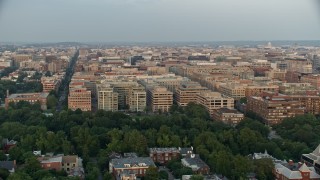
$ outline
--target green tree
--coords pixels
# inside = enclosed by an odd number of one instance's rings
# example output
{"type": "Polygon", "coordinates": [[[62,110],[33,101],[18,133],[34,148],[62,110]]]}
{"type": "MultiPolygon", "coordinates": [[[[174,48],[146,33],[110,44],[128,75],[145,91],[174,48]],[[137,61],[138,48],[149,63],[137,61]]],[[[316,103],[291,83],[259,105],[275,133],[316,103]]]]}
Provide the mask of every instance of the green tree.
{"type": "Polygon", "coordinates": [[[145,178],[143,179],[148,180],[158,180],[159,178],[159,173],[157,167],[151,166],[146,170],[145,178]]]}
{"type": "Polygon", "coordinates": [[[5,180],[6,179],[7,179],[10,174],[10,172],[6,169],[0,168],[0,180],[1,178],[5,180]]]}
{"type": "Polygon", "coordinates": [[[201,175],[192,175],[190,179],[191,180],[204,180],[204,177],[201,175]]]}
{"type": "Polygon", "coordinates": [[[32,180],[32,179],[27,173],[21,172],[15,172],[17,173],[10,174],[10,175],[7,180],[32,180]]]}

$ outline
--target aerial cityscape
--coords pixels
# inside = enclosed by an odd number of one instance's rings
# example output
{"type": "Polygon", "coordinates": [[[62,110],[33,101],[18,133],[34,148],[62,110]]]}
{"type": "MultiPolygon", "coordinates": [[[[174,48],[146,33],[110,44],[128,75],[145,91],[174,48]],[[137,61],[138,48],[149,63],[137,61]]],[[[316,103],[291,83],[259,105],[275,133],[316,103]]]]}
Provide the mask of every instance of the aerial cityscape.
{"type": "Polygon", "coordinates": [[[294,0],[259,2],[252,0],[229,0],[225,2],[204,0],[197,2],[193,0],[149,0],[106,0],[78,1],[72,0],[43,3],[39,0],[21,1],[0,1],[0,180],[177,180],[320,180],[320,33],[319,12],[313,7],[319,5],[318,1],[305,2],[294,0]],[[302,15],[294,11],[300,8],[310,8],[302,15]],[[159,12],[161,8],[167,8],[163,15],[159,12]],[[231,13],[229,3],[235,9],[231,13]],[[278,8],[271,9],[278,2],[278,8]]]}

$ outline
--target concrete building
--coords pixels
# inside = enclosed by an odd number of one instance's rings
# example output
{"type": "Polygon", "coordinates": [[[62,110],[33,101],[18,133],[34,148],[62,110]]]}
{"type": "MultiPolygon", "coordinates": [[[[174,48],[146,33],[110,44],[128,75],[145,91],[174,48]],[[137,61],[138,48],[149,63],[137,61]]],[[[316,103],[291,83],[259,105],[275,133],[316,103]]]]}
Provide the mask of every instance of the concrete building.
{"type": "Polygon", "coordinates": [[[102,109],[106,111],[118,111],[118,94],[116,91],[115,93],[112,86],[105,84],[97,84],[97,93],[98,109],[102,109]]]}
{"type": "Polygon", "coordinates": [[[146,92],[144,87],[140,85],[136,86],[133,86],[129,95],[129,110],[133,112],[142,112],[146,110],[146,92]]]}
{"type": "Polygon", "coordinates": [[[244,97],[245,97],[245,91],[247,86],[246,84],[234,83],[227,83],[219,86],[219,92],[224,95],[236,99],[234,100],[238,100],[244,97]]]}
{"type": "Polygon", "coordinates": [[[164,112],[168,112],[173,103],[173,93],[167,90],[165,87],[156,86],[154,87],[150,87],[147,91],[147,106],[150,107],[151,111],[153,112],[157,112],[159,111],[164,112]]]}
{"type": "Polygon", "coordinates": [[[204,87],[202,87],[199,83],[190,81],[188,82],[182,82],[182,83],[176,90],[174,94],[174,99],[176,103],[180,106],[187,106],[188,103],[192,102],[196,103],[197,101],[197,94],[198,96],[201,92],[208,91],[208,89],[204,87]]]}
{"type": "Polygon", "coordinates": [[[315,95],[313,96],[319,95],[319,91],[313,86],[309,83],[281,83],[279,86],[279,92],[283,94],[290,95],[315,95]]]}
{"type": "Polygon", "coordinates": [[[219,108],[221,109],[214,110],[212,116],[213,119],[219,121],[223,122],[227,124],[235,126],[236,125],[241,122],[244,118],[244,114],[234,109],[224,108],[219,108]]]}
{"type": "Polygon", "coordinates": [[[201,92],[197,97],[197,103],[203,106],[207,109],[211,116],[213,115],[215,109],[216,110],[222,108],[234,108],[234,99],[229,97],[225,97],[220,94],[221,93],[215,92],[201,92]]]}
{"type": "Polygon", "coordinates": [[[87,89],[85,86],[85,82],[83,81],[72,81],[69,86],[68,106],[68,108],[74,111],[78,109],[82,110],[83,111],[91,111],[91,91],[87,90],[87,89]]]}
{"type": "Polygon", "coordinates": [[[311,74],[312,72],[312,63],[311,61],[304,58],[298,57],[287,57],[289,58],[285,58],[285,62],[286,61],[288,65],[287,67],[288,71],[292,71],[304,74],[311,74]]]}
{"type": "Polygon", "coordinates": [[[301,77],[301,82],[304,83],[309,83],[314,86],[317,90],[320,90],[320,75],[318,74],[309,74],[311,75],[306,75],[301,77]]]}
{"type": "Polygon", "coordinates": [[[12,94],[5,98],[5,107],[8,108],[10,103],[17,103],[23,101],[29,102],[31,104],[39,103],[41,107],[42,110],[46,110],[47,108],[47,98],[49,94],[50,93],[23,93],[19,94],[12,94]]]}
{"type": "Polygon", "coordinates": [[[305,113],[305,109],[300,101],[296,100],[291,100],[288,96],[282,95],[277,94],[279,93],[272,94],[274,93],[269,93],[265,92],[261,97],[253,96],[248,97],[247,104],[247,111],[250,111],[255,113],[265,120],[265,122],[269,125],[274,125],[279,123],[284,119],[289,117],[293,117],[297,115],[301,115],[305,113]]]}
{"type": "Polygon", "coordinates": [[[256,84],[254,85],[250,85],[246,87],[245,91],[245,95],[247,98],[251,96],[259,96],[264,92],[266,91],[271,92],[277,92],[275,93],[279,92],[279,86],[277,85],[266,85],[256,84]]]}
{"type": "Polygon", "coordinates": [[[48,92],[48,93],[53,90],[56,92],[58,92],[59,88],[61,84],[61,79],[53,76],[54,77],[43,77],[42,76],[41,81],[43,88],[43,92],[48,92]]]}

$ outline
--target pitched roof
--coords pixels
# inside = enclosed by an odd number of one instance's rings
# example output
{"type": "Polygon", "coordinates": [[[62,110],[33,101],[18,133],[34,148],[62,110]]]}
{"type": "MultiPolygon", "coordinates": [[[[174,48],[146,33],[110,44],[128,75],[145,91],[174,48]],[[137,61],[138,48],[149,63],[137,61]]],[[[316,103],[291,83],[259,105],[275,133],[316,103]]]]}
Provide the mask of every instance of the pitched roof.
{"type": "Polygon", "coordinates": [[[303,164],[299,169],[299,171],[304,172],[310,172],[310,170],[306,165],[304,162],[303,164]]]}
{"type": "Polygon", "coordinates": [[[317,148],[313,151],[313,155],[314,154],[318,156],[320,156],[320,143],[317,148]]]}
{"type": "Polygon", "coordinates": [[[5,169],[10,170],[14,169],[14,161],[0,161],[0,168],[1,168],[5,169]]]}
{"type": "Polygon", "coordinates": [[[65,163],[76,163],[77,161],[78,156],[63,156],[62,158],[62,162],[65,163]]]}

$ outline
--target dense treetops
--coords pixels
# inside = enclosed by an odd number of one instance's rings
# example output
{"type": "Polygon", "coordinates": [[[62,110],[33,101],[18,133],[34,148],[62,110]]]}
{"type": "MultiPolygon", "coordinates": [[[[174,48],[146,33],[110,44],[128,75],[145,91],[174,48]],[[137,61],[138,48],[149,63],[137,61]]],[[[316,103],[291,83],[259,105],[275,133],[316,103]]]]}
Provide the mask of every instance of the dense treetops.
{"type": "MultiPolygon", "coordinates": [[[[283,139],[268,139],[270,129],[258,121],[247,118],[234,128],[219,122],[210,120],[207,111],[202,107],[192,103],[184,108],[173,106],[168,114],[143,114],[127,115],[120,112],[108,112],[100,110],[95,113],[65,110],[58,112],[53,111],[53,116],[48,117],[44,115],[38,104],[32,105],[22,102],[10,107],[8,110],[0,109],[0,139],[7,138],[18,141],[18,145],[9,151],[10,158],[17,160],[18,165],[30,163],[34,164],[35,168],[31,170],[24,168],[18,169],[18,175],[32,177],[36,174],[44,174],[48,177],[64,177],[62,172],[57,174],[39,169],[37,163],[30,154],[34,150],[40,150],[44,153],[51,152],[69,154],[77,154],[84,159],[88,177],[93,178],[97,177],[100,171],[106,172],[108,168],[108,157],[111,152],[135,152],[142,156],[148,156],[148,147],[188,147],[193,146],[195,151],[210,167],[212,172],[224,175],[231,179],[245,178],[248,173],[253,172],[257,174],[258,179],[273,179],[271,171],[273,167],[272,162],[268,160],[251,161],[247,156],[252,153],[268,151],[268,153],[279,159],[300,159],[301,153],[309,153],[319,141],[319,132],[314,130],[319,128],[319,120],[311,115],[307,115],[286,120],[274,128],[283,139]],[[303,131],[306,135],[298,136],[303,131]]],[[[190,173],[188,169],[182,167],[176,162],[172,162],[171,167],[176,177],[186,172],[190,173]]],[[[152,170],[150,170],[150,176],[156,176],[152,170]]],[[[106,180],[111,177],[105,173],[106,180]]]]}

